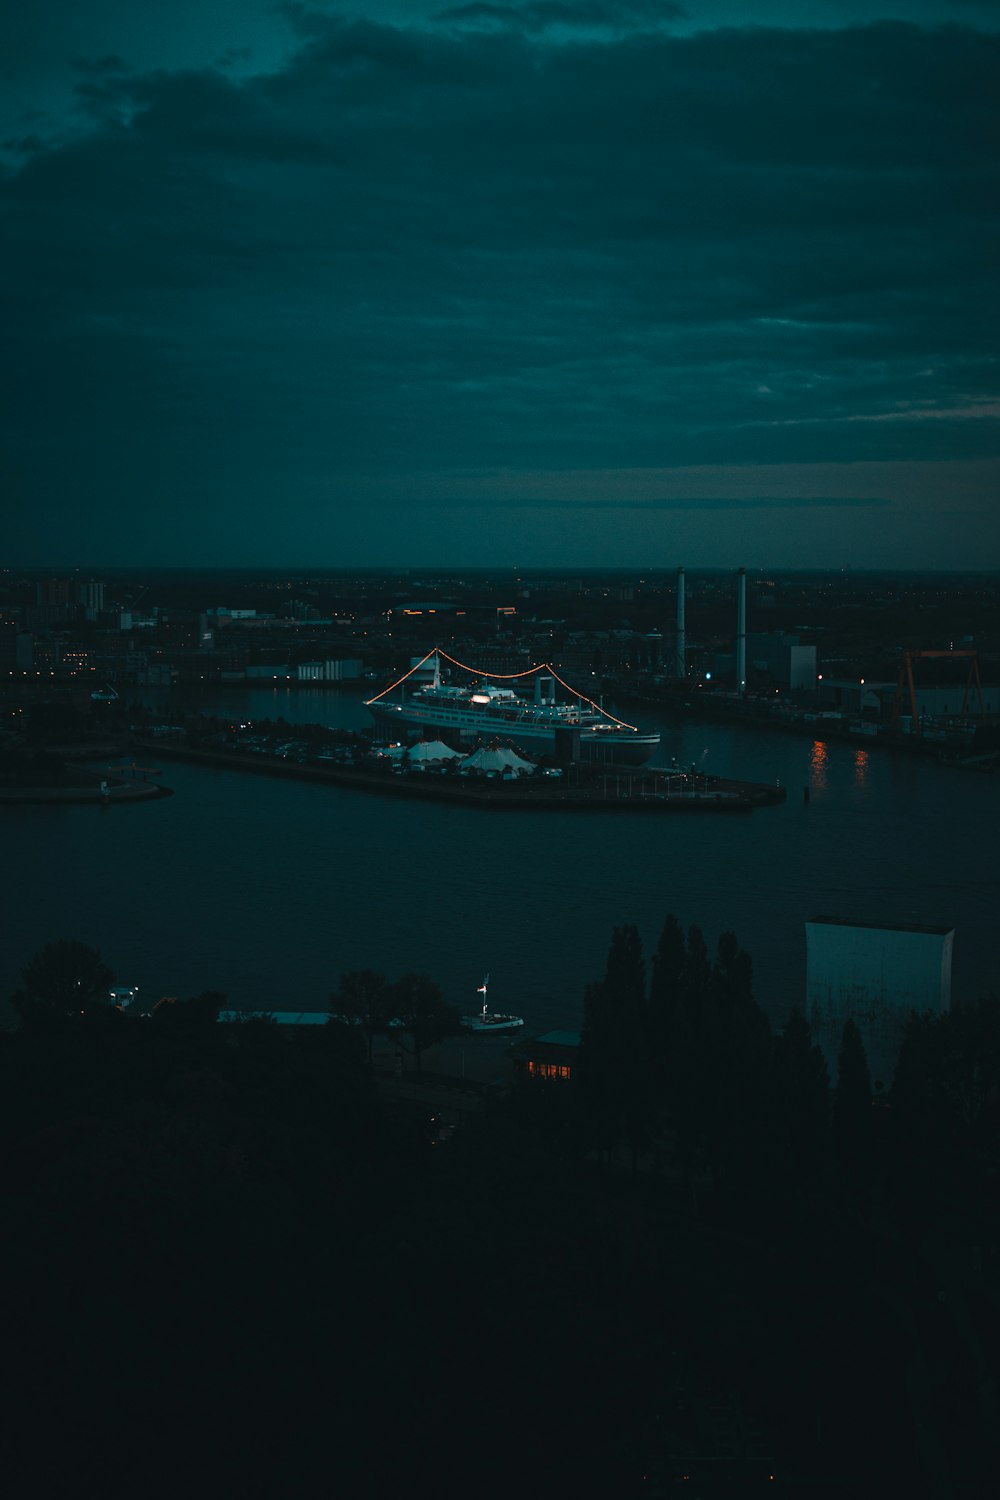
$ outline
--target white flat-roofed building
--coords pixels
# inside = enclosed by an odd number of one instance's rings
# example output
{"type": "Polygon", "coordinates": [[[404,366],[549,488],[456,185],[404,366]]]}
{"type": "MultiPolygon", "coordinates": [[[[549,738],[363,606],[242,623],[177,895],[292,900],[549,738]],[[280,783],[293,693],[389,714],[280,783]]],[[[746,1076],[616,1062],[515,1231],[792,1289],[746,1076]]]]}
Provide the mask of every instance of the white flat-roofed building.
{"type": "Polygon", "coordinates": [[[890,1086],[906,1026],[912,1012],[939,1014],[950,1007],[953,928],[944,925],[884,924],[872,921],[846,921],[821,917],[806,923],[807,955],[807,1014],[815,1040],[822,1049],[834,1080],[844,1023],[851,1018],[859,1028],[866,1049],[872,1082],[890,1086]]]}

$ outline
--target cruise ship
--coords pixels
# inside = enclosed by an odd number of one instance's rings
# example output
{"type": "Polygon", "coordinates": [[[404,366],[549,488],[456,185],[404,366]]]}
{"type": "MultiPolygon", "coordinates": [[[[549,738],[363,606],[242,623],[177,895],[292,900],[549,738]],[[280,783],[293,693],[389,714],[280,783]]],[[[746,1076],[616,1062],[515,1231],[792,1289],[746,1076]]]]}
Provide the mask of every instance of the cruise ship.
{"type": "Polygon", "coordinates": [[[643,732],[606,712],[602,707],[569,687],[547,663],[507,677],[476,671],[437,648],[366,704],[375,722],[399,740],[428,734],[447,739],[457,748],[473,748],[478,742],[498,739],[538,758],[551,755],[593,763],[642,765],[659,747],[659,732],[643,732]],[[469,675],[465,683],[444,682],[442,675],[442,658],[469,675]],[[533,678],[533,697],[524,697],[506,683],[533,678]],[[557,683],[571,696],[568,702],[556,701],[557,683]]]}

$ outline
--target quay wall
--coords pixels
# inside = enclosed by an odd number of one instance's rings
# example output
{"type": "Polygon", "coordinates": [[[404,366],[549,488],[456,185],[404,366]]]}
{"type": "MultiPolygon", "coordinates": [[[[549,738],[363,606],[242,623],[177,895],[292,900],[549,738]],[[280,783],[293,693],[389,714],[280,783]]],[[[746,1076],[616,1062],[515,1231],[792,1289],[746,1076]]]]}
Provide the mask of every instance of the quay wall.
{"type": "Polygon", "coordinates": [[[603,784],[580,788],[496,781],[478,782],[459,778],[372,771],[344,766],[328,767],[312,766],[261,755],[250,757],[221,750],[204,749],[170,743],[134,740],[133,747],[165,757],[232,770],[328,784],[386,796],[400,796],[491,809],[673,813],[743,813],[785,800],[784,788],[708,777],[705,788],[690,795],[672,794],[668,796],[634,788],[652,773],[622,771],[608,774],[607,781],[632,782],[632,795],[606,794],[603,784]]]}

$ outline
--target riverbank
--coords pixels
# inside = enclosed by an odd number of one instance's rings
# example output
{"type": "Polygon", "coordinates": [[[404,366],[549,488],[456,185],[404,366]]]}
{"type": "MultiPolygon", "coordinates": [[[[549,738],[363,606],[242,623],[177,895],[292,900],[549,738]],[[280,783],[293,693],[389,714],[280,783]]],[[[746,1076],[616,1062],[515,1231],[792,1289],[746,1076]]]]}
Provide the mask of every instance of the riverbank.
{"type": "MultiPolygon", "coordinates": [[[[668,911],[710,935],[731,929],[754,958],[755,986],[777,1027],[805,997],[805,923],[816,917],[955,924],[953,996],[969,1000],[995,986],[994,920],[998,886],[991,841],[970,839],[965,830],[993,825],[1000,793],[998,777],[948,775],[921,758],[858,757],[854,747],[828,746],[824,755],[794,736],[751,733],[689,723],[666,729],[661,759],[789,789],[785,803],[747,818],[467,814],[444,803],[336,793],[279,775],[220,775],[214,766],[169,759],[163,741],[124,760],[159,768],[174,797],[107,814],[85,807],[0,809],[13,883],[4,979],[12,992],[31,953],[57,936],[82,936],[145,993],[191,995],[218,988],[236,1005],[262,1009],[322,1006],[343,971],[374,967],[390,976],[427,971],[449,996],[466,996],[489,968],[498,1007],[524,1016],[526,1031],[576,1027],[585,986],[603,974],[612,927],[634,922],[650,952],[668,911]]],[[[292,700],[287,739],[316,717],[309,694],[292,700]]],[[[229,721],[247,721],[262,705],[236,698],[229,721]]],[[[327,731],[348,735],[360,722],[344,714],[327,731]]]]}
{"type": "Polygon", "coordinates": [[[805,739],[840,742],[864,749],[879,748],[931,761],[954,768],[991,773],[1000,762],[1000,750],[974,755],[974,730],[969,728],[929,728],[918,734],[904,733],[883,723],[827,712],[796,709],[758,697],[739,698],[732,694],[685,690],[661,693],[626,689],[620,684],[614,684],[622,702],[640,705],[676,720],[709,723],[723,723],[766,733],[776,732],[805,739]]]}
{"type": "Polygon", "coordinates": [[[558,778],[475,780],[452,773],[404,772],[343,765],[318,766],[262,755],[248,756],[223,750],[198,748],[173,742],[133,740],[133,748],[159,756],[253,774],[322,783],[389,797],[404,797],[493,810],[642,812],[653,813],[743,813],[785,801],[785,788],[700,775],[683,781],[674,772],[614,769],[590,773],[592,778],[580,785],[552,785],[558,778]]]}
{"type": "Polygon", "coordinates": [[[68,786],[0,786],[0,805],[69,805],[84,804],[108,806],[152,800],[172,795],[171,788],[137,780],[125,780],[118,782],[108,782],[103,788],[101,784],[68,786]]]}

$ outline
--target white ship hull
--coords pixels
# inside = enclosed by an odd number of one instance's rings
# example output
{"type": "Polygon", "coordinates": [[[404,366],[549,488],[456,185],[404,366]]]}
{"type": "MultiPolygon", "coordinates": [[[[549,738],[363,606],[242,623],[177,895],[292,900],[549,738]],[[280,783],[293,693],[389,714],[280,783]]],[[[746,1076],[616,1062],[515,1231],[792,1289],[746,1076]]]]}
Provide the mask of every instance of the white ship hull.
{"type": "Polygon", "coordinates": [[[596,723],[560,723],[532,721],[530,704],[521,712],[507,708],[477,712],[473,709],[412,701],[401,704],[379,701],[370,705],[369,710],[376,723],[386,728],[398,739],[415,738],[432,732],[435,737],[446,737],[463,748],[473,748],[477,741],[498,738],[529,754],[541,757],[554,754],[556,747],[556,729],[579,733],[580,757],[584,762],[635,765],[645,764],[659,746],[661,735],[596,723]]]}
{"type": "Polygon", "coordinates": [[[523,1018],[511,1015],[491,1014],[484,1019],[481,1015],[460,1017],[463,1029],[480,1034],[499,1033],[515,1030],[524,1025],[523,1018]]]}

